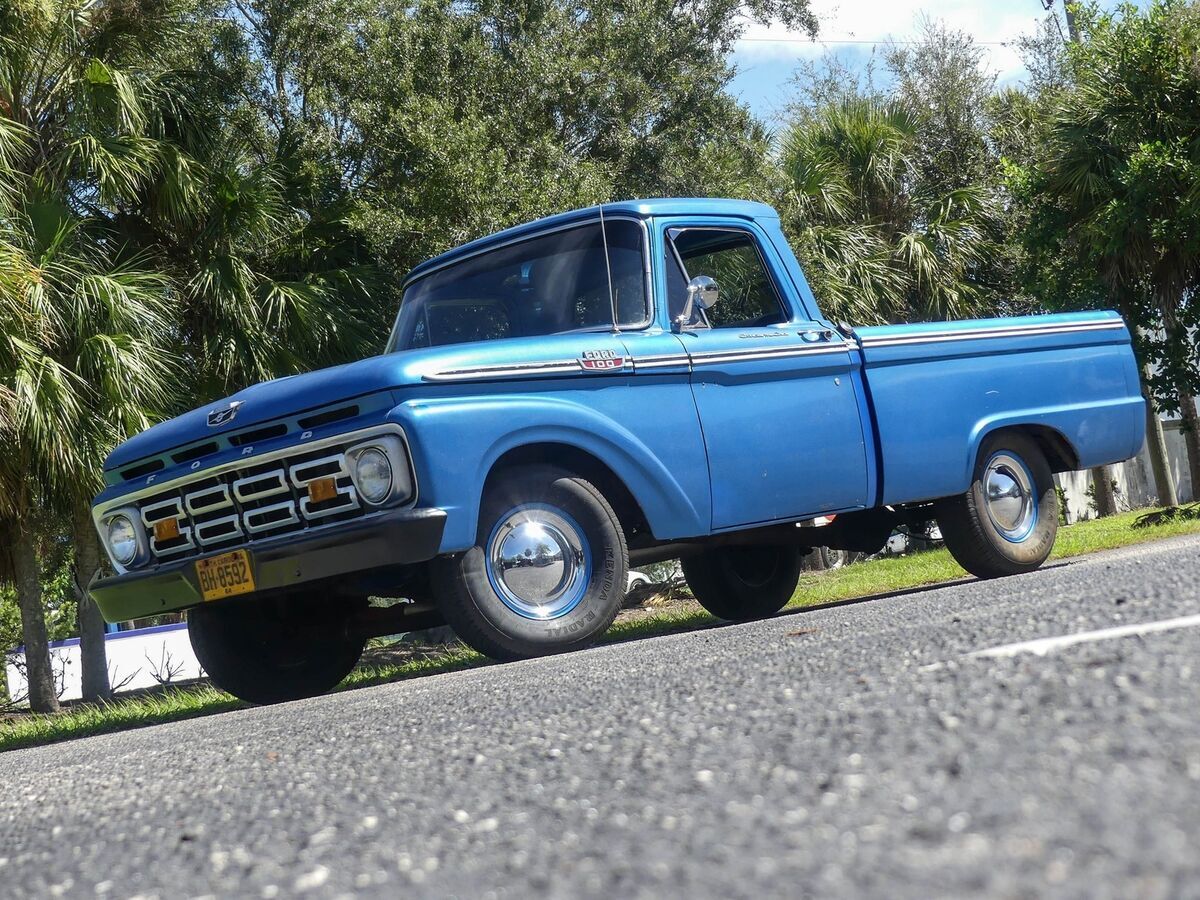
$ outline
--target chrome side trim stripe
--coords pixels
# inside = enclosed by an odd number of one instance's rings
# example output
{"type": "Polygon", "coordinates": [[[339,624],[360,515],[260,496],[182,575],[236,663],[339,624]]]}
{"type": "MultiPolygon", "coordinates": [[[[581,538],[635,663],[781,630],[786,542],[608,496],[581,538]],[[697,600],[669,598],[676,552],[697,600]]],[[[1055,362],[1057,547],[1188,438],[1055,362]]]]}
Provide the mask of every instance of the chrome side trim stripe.
{"type": "Polygon", "coordinates": [[[651,355],[639,357],[631,357],[634,372],[646,369],[670,368],[690,365],[690,359],[685,353],[675,354],[651,355]]]}
{"type": "Polygon", "coordinates": [[[925,331],[899,335],[861,336],[861,342],[864,348],[868,348],[1013,337],[1038,336],[1125,329],[1125,323],[1120,320],[1102,320],[1098,321],[1064,324],[1037,324],[993,327],[989,328],[925,331]]]}
{"type": "MultiPolygon", "coordinates": [[[[568,359],[515,364],[494,365],[427,373],[423,374],[422,378],[427,381],[456,381],[490,377],[535,377],[548,374],[564,374],[579,373],[583,371],[578,359],[568,359]]],[[[622,371],[621,369],[607,370],[613,373],[622,371]]]]}
{"type": "Polygon", "coordinates": [[[703,365],[750,361],[757,361],[826,355],[843,354],[847,351],[845,344],[840,342],[833,344],[825,344],[817,346],[790,346],[765,349],[761,348],[743,350],[711,351],[692,355],[693,365],[703,365]]]}
{"type": "Polygon", "coordinates": [[[492,377],[535,377],[553,374],[617,375],[634,371],[682,366],[713,364],[845,353],[846,343],[839,342],[831,344],[809,345],[795,345],[700,352],[690,355],[685,353],[626,357],[626,366],[604,370],[584,370],[577,359],[550,360],[531,363],[484,366],[423,374],[423,379],[430,381],[451,381],[477,379],[492,377]]]}
{"type": "MultiPolygon", "coordinates": [[[[584,370],[577,359],[561,359],[512,364],[498,364],[425,373],[421,376],[425,381],[448,382],[497,377],[535,377],[559,374],[619,374],[642,370],[690,365],[700,365],[829,354],[846,352],[847,344],[842,341],[818,345],[793,345],[735,350],[710,351],[691,354],[668,354],[626,358],[627,364],[619,368],[603,370],[584,370]]],[[[1029,324],[967,329],[945,329],[896,335],[864,336],[860,339],[863,347],[867,348],[1012,337],[1035,336],[1125,329],[1125,323],[1120,320],[1096,320],[1098,321],[1063,324],[1029,324]]]]}

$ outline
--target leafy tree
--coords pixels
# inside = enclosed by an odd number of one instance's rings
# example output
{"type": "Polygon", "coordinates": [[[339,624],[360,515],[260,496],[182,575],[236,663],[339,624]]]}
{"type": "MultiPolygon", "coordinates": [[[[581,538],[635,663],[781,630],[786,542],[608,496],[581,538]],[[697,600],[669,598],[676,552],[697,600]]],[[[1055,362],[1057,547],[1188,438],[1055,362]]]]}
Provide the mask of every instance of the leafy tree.
{"type": "Polygon", "coordinates": [[[1051,227],[1060,229],[1075,257],[1101,274],[1109,295],[1130,321],[1142,327],[1142,348],[1159,370],[1150,384],[1164,408],[1181,412],[1193,484],[1200,484],[1200,427],[1194,399],[1200,387],[1193,334],[1197,313],[1193,297],[1200,272],[1200,154],[1195,138],[1200,122],[1200,8],[1180,0],[1157,0],[1144,12],[1126,4],[1113,14],[1076,8],[1077,23],[1085,40],[1069,46],[1065,60],[1070,82],[1054,99],[1050,124],[1041,153],[1034,189],[1054,205],[1042,214],[1051,227]]]}
{"type": "Polygon", "coordinates": [[[776,19],[815,30],[806,0],[703,0],[685,7],[657,1],[635,6],[598,0],[581,3],[424,0],[416,4],[239,3],[236,18],[246,23],[237,55],[263,148],[293,137],[305,166],[329,179],[343,199],[355,232],[365,236],[381,264],[397,276],[429,254],[518,221],[615,196],[704,193],[766,194],[769,186],[760,166],[769,135],[724,89],[733,73],[724,56],[748,20],[776,19]]]}
{"type": "Polygon", "coordinates": [[[970,34],[949,28],[944,23],[926,17],[921,20],[919,38],[911,44],[893,44],[886,49],[886,66],[894,81],[890,91],[893,97],[904,98],[917,118],[916,165],[920,179],[938,194],[964,188],[995,185],[995,156],[989,141],[989,103],[995,91],[997,77],[986,65],[983,50],[970,34]]]}

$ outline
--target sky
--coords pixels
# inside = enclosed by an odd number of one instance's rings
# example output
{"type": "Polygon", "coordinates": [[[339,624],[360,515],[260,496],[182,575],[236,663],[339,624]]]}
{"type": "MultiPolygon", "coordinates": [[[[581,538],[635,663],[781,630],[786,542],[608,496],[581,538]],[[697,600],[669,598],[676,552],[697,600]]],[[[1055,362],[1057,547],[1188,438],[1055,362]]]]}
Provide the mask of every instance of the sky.
{"type": "MultiPolygon", "coordinates": [[[[948,26],[971,33],[981,45],[987,62],[1002,83],[1019,82],[1026,74],[1014,41],[1024,33],[1031,33],[1046,14],[1042,0],[811,0],[810,6],[818,18],[820,32],[815,43],[802,33],[790,33],[780,26],[751,25],[736,46],[732,59],[739,71],[730,88],[760,117],[770,121],[788,99],[788,82],[800,59],[817,59],[831,51],[858,69],[869,59],[876,44],[915,39],[923,16],[944,21],[948,26]]],[[[1114,8],[1118,0],[1104,0],[1101,7],[1114,8]]],[[[1062,0],[1055,0],[1053,5],[1061,17],[1062,0]]]]}

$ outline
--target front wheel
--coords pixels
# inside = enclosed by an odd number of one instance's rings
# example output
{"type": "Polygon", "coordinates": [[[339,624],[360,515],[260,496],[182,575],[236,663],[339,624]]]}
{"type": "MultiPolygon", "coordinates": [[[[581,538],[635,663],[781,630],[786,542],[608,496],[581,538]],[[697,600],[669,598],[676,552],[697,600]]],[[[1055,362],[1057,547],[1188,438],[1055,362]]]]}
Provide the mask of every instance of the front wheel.
{"type": "Polygon", "coordinates": [[[802,567],[802,551],[796,547],[767,545],[717,548],[683,560],[681,564],[686,581],[697,601],[710,613],[718,618],[739,622],[765,618],[781,610],[794,594],[802,567]]]}
{"type": "Polygon", "coordinates": [[[476,546],[459,555],[434,559],[429,569],[437,603],[447,622],[464,642],[492,659],[511,660],[564,652],[587,646],[608,630],[625,596],[629,557],[621,524],[608,501],[591,483],[563,469],[547,466],[531,466],[509,471],[490,485],[482,501],[476,546]]]}
{"type": "Polygon", "coordinates": [[[1048,558],[1054,543],[1058,526],[1059,504],[1049,464],[1036,442],[1020,432],[1001,432],[986,439],[981,446],[970,488],[963,494],[939,501],[935,511],[945,546],[964,569],[980,578],[992,578],[1028,572],[1037,568],[1048,558]]]}
{"type": "Polygon", "coordinates": [[[281,598],[249,598],[193,608],[188,614],[188,633],[198,661],[216,686],[243,700],[257,704],[267,704],[317,695],[333,688],[358,664],[365,642],[348,634],[347,624],[351,610],[313,595],[300,594],[281,598]]]}

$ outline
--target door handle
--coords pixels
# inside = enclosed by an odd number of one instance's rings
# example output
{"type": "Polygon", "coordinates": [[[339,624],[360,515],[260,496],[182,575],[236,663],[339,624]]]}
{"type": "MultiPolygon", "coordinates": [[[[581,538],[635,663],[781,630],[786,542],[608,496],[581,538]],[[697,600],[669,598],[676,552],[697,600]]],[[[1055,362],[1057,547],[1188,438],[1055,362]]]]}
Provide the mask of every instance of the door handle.
{"type": "Polygon", "coordinates": [[[803,341],[811,343],[832,341],[833,333],[830,329],[811,329],[798,332],[803,341]]]}

